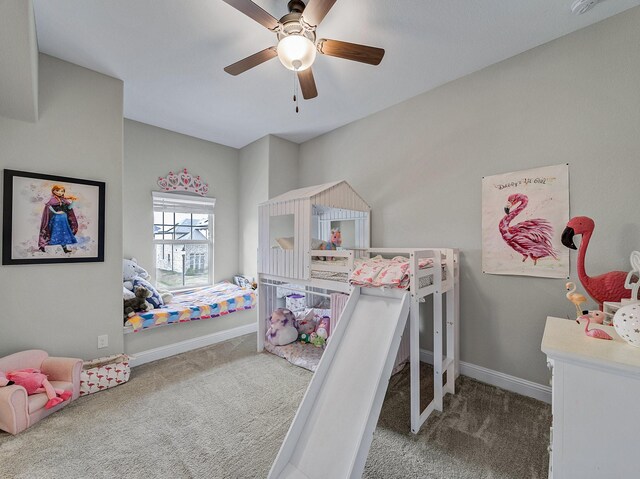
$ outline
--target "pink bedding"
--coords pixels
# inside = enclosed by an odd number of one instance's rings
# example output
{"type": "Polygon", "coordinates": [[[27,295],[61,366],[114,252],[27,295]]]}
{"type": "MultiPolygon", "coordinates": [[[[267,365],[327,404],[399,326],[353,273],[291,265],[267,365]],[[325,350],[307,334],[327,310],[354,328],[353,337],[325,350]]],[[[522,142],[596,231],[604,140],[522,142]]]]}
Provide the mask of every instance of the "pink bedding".
{"type": "MultiPolygon", "coordinates": [[[[397,256],[391,259],[386,259],[379,256],[368,259],[357,260],[354,266],[354,270],[349,279],[351,284],[360,286],[381,287],[391,287],[405,289],[409,287],[410,279],[409,274],[410,266],[408,258],[401,256],[397,256]]],[[[433,266],[433,258],[424,258],[419,261],[419,268],[422,269],[428,268],[433,266]]]]}

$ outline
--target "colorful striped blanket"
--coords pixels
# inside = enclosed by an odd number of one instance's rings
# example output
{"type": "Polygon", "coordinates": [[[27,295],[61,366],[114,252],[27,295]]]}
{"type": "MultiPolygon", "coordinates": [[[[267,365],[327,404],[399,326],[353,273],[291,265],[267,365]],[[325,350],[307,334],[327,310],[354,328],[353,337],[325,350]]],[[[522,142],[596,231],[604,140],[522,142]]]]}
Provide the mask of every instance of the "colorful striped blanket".
{"type": "Polygon", "coordinates": [[[167,304],[161,308],[151,310],[147,312],[141,312],[125,321],[125,328],[132,328],[133,332],[168,324],[208,319],[229,314],[238,310],[253,309],[256,305],[256,295],[254,290],[241,288],[233,283],[223,282],[210,287],[191,292],[177,294],[174,298],[172,303],[167,304]]]}

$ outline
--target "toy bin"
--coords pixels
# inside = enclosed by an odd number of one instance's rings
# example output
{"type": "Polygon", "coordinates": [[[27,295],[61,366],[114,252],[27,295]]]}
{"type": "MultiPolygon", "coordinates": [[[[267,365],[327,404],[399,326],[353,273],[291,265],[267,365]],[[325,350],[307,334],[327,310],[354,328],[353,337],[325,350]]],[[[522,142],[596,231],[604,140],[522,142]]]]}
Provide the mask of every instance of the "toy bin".
{"type": "Polygon", "coordinates": [[[291,294],[286,297],[286,308],[294,312],[301,311],[306,308],[306,299],[304,294],[291,294]]]}
{"type": "Polygon", "coordinates": [[[112,356],[99,358],[88,361],[84,361],[80,381],[80,396],[86,395],[101,391],[105,389],[111,388],[128,381],[130,374],[129,357],[125,354],[121,354],[112,356]]]}

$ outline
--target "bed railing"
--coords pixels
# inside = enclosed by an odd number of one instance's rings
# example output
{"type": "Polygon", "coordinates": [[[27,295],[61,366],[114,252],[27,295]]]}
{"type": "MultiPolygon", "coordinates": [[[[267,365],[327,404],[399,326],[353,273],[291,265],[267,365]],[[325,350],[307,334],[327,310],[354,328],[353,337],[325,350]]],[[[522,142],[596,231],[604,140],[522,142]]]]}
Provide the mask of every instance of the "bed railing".
{"type": "Polygon", "coordinates": [[[449,248],[368,248],[369,256],[379,255],[388,256],[405,256],[409,258],[410,264],[410,283],[409,288],[413,296],[418,298],[422,298],[435,292],[445,292],[453,288],[457,272],[458,250],[449,248]],[[433,267],[429,268],[421,269],[419,267],[420,260],[429,258],[433,259],[433,267]],[[434,276],[428,285],[420,287],[421,280],[430,276],[434,276]],[[437,268],[436,265],[442,265],[437,268]]]}
{"type": "Polygon", "coordinates": [[[348,274],[353,271],[354,261],[354,250],[311,250],[311,256],[313,259],[311,263],[311,272],[325,272],[344,273],[348,274]],[[321,258],[325,259],[325,261],[317,261],[321,258]]]}

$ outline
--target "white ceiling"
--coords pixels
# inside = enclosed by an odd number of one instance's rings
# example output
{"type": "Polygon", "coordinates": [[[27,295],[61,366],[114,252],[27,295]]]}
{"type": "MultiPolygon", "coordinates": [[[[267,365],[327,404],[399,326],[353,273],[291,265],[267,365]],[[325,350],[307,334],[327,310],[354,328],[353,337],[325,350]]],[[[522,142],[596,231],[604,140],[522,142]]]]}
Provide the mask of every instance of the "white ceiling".
{"type": "MultiPolygon", "coordinates": [[[[470,73],[640,4],[640,0],[604,0],[581,17],[570,13],[571,0],[338,0],[318,29],[318,38],[328,38],[383,47],[387,53],[378,67],[320,55],[313,66],[319,97],[301,103],[301,112],[296,115],[292,101],[293,74],[274,59],[236,77],[224,73],[223,67],[276,43],[275,35],[221,0],[34,0],[39,51],[123,80],[125,92],[124,112],[127,118],[238,148],[270,133],[300,143],[470,73]]],[[[258,4],[277,18],[287,13],[287,0],[255,0],[258,4]]]]}

